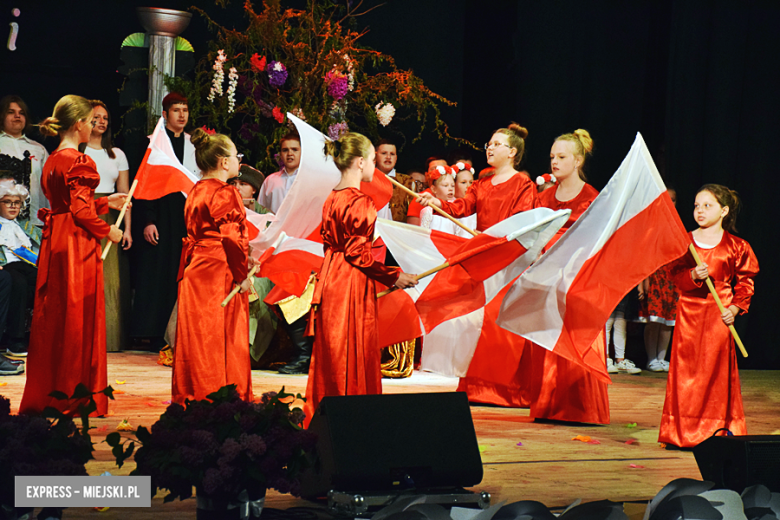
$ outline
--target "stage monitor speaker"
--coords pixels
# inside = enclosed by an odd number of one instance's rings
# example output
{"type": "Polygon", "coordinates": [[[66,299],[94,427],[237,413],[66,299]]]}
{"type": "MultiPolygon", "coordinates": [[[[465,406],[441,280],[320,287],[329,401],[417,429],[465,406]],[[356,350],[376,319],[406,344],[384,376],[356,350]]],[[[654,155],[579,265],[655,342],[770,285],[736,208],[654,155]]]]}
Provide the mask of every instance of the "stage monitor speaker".
{"type": "Polygon", "coordinates": [[[380,492],[413,489],[453,488],[474,486],[481,482],[483,474],[481,458],[466,393],[461,392],[439,393],[343,396],[324,397],[310,423],[309,430],[317,433],[318,467],[307,471],[302,476],[302,496],[309,498],[326,496],[330,489],[345,492],[380,492]]]}
{"type": "Polygon", "coordinates": [[[715,482],[716,486],[733,490],[740,493],[748,486],[762,484],[774,492],[780,492],[780,435],[749,435],[745,436],[723,436],[711,437],[692,449],[703,479],[715,482]]]}

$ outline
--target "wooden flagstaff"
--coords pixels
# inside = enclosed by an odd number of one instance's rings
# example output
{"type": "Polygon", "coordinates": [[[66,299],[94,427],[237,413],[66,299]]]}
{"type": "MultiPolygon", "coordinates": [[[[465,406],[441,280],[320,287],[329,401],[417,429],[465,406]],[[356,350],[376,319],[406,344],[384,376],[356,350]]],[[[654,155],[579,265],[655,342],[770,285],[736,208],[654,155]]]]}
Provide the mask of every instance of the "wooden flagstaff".
{"type": "MultiPolygon", "coordinates": [[[[125,214],[138,183],[138,179],[135,179],[123,205],[117,220],[117,225],[118,229],[121,225],[125,214]]],[[[113,242],[109,240],[104,249],[101,256],[101,260],[105,260],[107,256],[111,246],[113,242]]]]}
{"type": "MultiPolygon", "coordinates": [[[[476,231],[472,230],[453,217],[434,205],[429,203],[428,205],[435,211],[455,224],[467,232],[474,236],[478,234],[476,231]]],[[[386,178],[393,184],[406,192],[410,195],[416,198],[420,196],[420,194],[416,193],[405,186],[399,183],[391,177],[387,176],[386,178]]]]}
{"type": "MultiPolygon", "coordinates": [[[[232,299],[240,290],[240,285],[236,285],[226,298],[221,302],[221,307],[225,308],[232,299]]],[[[247,280],[251,282],[253,277],[259,266],[259,264],[255,264],[250,270],[248,274],[247,280]]]]}
{"type": "MultiPolygon", "coordinates": [[[[415,276],[415,279],[419,281],[421,279],[436,273],[450,266],[451,265],[446,262],[425,272],[421,274],[415,276]]],[[[377,294],[378,299],[399,289],[395,286],[393,286],[377,294]]]]}
{"type": "MultiPolygon", "coordinates": [[[[716,303],[722,315],[726,310],[709,276],[705,280],[706,284],[716,303]]],[[[733,324],[728,326],[729,329],[733,337],[743,356],[748,358],[748,354],[733,324]]],[[[701,266],[702,262],[693,244],[689,244],[689,250],[696,262],[697,266],[701,266]]]]}

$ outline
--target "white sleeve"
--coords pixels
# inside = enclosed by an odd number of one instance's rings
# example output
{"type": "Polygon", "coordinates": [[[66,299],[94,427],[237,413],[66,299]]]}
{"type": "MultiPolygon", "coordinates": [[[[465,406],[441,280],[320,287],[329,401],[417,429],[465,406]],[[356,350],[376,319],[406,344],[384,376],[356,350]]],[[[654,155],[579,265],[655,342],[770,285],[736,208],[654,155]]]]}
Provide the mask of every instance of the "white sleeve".
{"type": "Polygon", "coordinates": [[[113,150],[115,154],[116,158],[115,160],[117,165],[118,171],[125,171],[129,170],[128,162],[126,156],[122,150],[114,146],[113,150]]]}

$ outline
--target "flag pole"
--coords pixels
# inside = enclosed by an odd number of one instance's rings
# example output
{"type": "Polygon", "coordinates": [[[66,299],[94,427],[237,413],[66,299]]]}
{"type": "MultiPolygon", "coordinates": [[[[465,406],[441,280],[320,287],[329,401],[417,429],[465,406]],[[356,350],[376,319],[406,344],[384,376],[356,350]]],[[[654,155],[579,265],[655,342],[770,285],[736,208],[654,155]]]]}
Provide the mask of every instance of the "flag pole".
{"type": "MultiPolygon", "coordinates": [[[[123,218],[136,188],[138,184],[138,179],[135,179],[127,196],[119,214],[117,221],[117,229],[122,224],[123,218]]],[[[107,256],[111,246],[113,242],[109,240],[104,249],[101,256],[101,260],[105,260],[107,256]]]]}
{"type": "MultiPolygon", "coordinates": [[[[710,277],[708,276],[705,281],[722,315],[726,310],[718,294],[717,293],[710,277]]],[[[748,354],[733,324],[728,326],[729,329],[733,337],[743,356],[748,358],[748,354]]],[[[689,250],[696,262],[697,266],[701,266],[702,262],[693,244],[689,244],[689,250]]]]}
{"type": "MultiPolygon", "coordinates": [[[[450,266],[451,265],[447,262],[444,263],[421,274],[415,276],[415,279],[419,281],[421,279],[434,274],[450,266]]],[[[393,286],[377,294],[377,298],[380,298],[397,290],[398,288],[397,286],[393,286]]]]}
{"type": "MultiPolygon", "coordinates": [[[[240,290],[240,285],[236,285],[226,298],[221,302],[221,307],[225,308],[232,299],[240,290]]],[[[258,268],[259,264],[256,263],[250,270],[247,277],[247,281],[252,281],[252,277],[253,277],[258,268]]]]}
{"type": "MultiPolygon", "coordinates": [[[[472,230],[450,215],[445,212],[440,208],[430,203],[426,204],[442,216],[446,218],[473,236],[477,236],[478,233],[476,231],[472,230]]],[[[387,179],[394,185],[398,187],[404,191],[408,194],[416,198],[420,195],[411,190],[405,186],[401,184],[392,178],[387,175],[387,179]]]]}

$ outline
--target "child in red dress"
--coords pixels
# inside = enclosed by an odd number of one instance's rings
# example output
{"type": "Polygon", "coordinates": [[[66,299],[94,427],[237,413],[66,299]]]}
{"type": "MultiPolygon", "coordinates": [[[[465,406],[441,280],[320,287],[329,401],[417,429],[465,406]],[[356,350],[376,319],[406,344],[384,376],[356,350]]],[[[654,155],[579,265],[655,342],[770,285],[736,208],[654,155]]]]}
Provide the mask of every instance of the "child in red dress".
{"type": "Polygon", "coordinates": [[[749,244],[744,240],[732,235],[740,203],[736,193],[721,185],[707,184],[700,189],[695,199],[694,216],[699,227],[689,234],[703,265],[697,267],[692,255],[687,254],[671,265],[671,275],[680,294],[666,394],[658,442],[684,447],[694,447],[723,427],[736,435],[747,435],[734,342],[728,326],[733,324],[736,315],[747,312],[754,289],[754,279],[759,269],[758,262],[749,244]],[[704,282],[709,275],[726,310],[722,314],[704,282]]]}
{"type": "Polygon", "coordinates": [[[324,202],[321,230],[325,255],[311,306],[316,306],[315,319],[315,337],[307,387],[305,408],[307,425],[323,396],[344,395],[381,394],[380,351],[377,342],[376,292],[374,280],[401,288],[411,287],[417,284],[416,277],[376,261],[372,255],[372,244],[377,210],[371,198],[360,191],[360,183],[372,181],[375,167],[375,151],[369,140],[361,134],[347,133],[337,141],[326,143],[325,154],[332,157],[342,176],[341,180],[324,202]]]}

